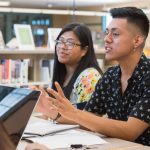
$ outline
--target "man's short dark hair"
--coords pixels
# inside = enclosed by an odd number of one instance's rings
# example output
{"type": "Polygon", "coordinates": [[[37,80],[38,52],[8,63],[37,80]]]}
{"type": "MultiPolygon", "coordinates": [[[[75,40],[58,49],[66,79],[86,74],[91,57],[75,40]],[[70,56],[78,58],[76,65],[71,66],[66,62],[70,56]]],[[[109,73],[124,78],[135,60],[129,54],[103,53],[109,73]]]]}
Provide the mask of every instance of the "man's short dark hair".
{"type": "Polygon", "coordinates": [[[149,31],[149,20],[145,13],[140,9],[135,7],[122,7],[118,8],[112,8],[110,11],[112,18],[126,18],[128,22],[129,22],[136,25],[140,30],[146,38],[147,38],[149,31]]]}

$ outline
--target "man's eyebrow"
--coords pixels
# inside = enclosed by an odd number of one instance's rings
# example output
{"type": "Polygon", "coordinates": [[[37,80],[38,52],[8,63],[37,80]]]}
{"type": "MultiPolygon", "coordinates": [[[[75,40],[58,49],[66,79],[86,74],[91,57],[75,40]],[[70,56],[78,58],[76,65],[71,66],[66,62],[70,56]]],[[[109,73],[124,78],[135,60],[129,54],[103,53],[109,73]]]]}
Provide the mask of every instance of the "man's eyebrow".
{"type": "Polygon", "coordinates": [[[109,28],[111,29],[107,28],[106,27],[106,31],[115,31],[119,29],[120,28],[109,28]]]}

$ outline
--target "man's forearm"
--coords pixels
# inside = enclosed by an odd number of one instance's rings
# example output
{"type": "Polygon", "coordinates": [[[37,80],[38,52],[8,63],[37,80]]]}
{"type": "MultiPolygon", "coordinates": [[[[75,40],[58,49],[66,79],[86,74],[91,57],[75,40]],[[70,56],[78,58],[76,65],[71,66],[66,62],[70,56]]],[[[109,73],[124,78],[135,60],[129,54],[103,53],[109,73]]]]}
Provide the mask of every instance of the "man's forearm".
{"type": "Polygon", "coordinates": [[[72,117],[75,122],[80,125],[85,127],[86,128],[90,129],[92,131],[100,133],[105,135],[108,136],[116,138],[120,138],[125,140],[134,141],[140,133],[141,132],[137,133],[138,128],[137,130],[136,127],[132,127],[131,123],[128,123],[128,121],[123,121],[111,119],[98,116],[95,115],[88,112],[85,112],[80,110],[76,110],[75,114],[72,117]],[[131,125],[131,129],[130,127],[131,125]]]}

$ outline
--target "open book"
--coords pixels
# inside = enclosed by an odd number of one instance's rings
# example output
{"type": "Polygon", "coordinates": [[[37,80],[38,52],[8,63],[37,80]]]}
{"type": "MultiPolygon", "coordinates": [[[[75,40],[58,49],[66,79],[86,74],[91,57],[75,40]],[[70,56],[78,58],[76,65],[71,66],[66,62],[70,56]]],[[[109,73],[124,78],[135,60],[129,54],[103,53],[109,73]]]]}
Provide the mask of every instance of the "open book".
{"type": "Polygon", "coordinates": [[[43,136],[47,135],[51,135],[64,131],[72,129],[77,128],[80,126],[78,125],[71,125],[59,124],[55,124],[51,121],[49,121],[40,119],[38,119],[43,121],[33,122],[28,124],[26,128],[24,133],[23,138],[32,137],[43,136]]]}

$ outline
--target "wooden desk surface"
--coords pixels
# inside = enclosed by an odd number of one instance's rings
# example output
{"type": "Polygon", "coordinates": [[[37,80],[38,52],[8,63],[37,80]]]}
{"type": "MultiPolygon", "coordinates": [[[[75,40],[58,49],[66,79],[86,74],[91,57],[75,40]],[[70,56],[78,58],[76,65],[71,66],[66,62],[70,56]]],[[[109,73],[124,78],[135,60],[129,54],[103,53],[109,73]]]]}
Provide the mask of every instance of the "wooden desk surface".
{"type": "Polygon", "coordinates": [[[94,146],[91,146],[91,149],[94,150],[99,150],[97,149],[102,150],[150,150],[150,147],[141,145],[142,144],[138,144],[136,143],[123,140],[114,138],[110,138],[106,137],[108,138],[103,138],[109,143],[100,145],[95,145],[95,149],[94,146]]]}
{"type": "MultiPolygon", "coordinates": [[[[138,144],[136,143],[123,140],[114,138],[110,138],[106,137],[107,138],[103,138],[109,143],[105,144],[97,145],[87,146],[90,148],[88,149],[95,150],[150,150],[150,147],[141,145],[142,144],[138,144]]],[[[21,141],[18,146],[17,149],[18,150],[24,150],[27,144],[26,142],[22,141],[21,141]]],[[[63,149],[65,148],[61,149],[56,149],[59,150],[68,150],[66,149],[68,148],[63,149]]],[[[69,147],[68,149],[69,150],[69,147]]]]}

